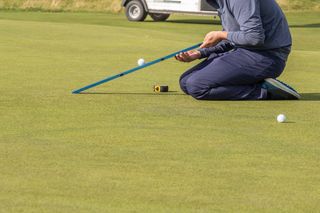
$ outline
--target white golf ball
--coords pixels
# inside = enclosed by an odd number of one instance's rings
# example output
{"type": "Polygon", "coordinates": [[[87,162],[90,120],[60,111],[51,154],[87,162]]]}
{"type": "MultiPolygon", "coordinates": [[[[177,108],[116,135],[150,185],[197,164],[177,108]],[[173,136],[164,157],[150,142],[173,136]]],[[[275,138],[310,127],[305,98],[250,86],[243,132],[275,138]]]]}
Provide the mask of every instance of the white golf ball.
{"type": "Polygon", "coordinates": [[[140,59],[139,59],[137,63],[138,63],[139,66],[141,66],[145,64],[145,60],[142,58],[140,59]]]}
{"type": "Polygon", "coordinates": [[[279,114],[277,117],[277,121],[280,123],[282,123],[286,121],[286,116],[283,114],[279,114]]]}

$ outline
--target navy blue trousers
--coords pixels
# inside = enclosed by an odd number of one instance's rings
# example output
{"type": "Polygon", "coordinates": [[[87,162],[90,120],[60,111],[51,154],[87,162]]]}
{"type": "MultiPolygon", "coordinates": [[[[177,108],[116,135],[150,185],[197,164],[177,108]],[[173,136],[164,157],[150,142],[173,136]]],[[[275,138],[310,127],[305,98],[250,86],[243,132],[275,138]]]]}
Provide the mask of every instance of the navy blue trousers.
{"type": "Polygon", "coordinates": [[[208,58],[184,73],[180,79],[180,87],[185,93],[199,100],[260,100],[267,99],[267,91],[260,86],[265,78],[277,78],[283,71],[286,65],[285,61],[275,56],[269,51],[258,51],[239,48],[236,49],[219,55],[213,54],[208,58]]]}

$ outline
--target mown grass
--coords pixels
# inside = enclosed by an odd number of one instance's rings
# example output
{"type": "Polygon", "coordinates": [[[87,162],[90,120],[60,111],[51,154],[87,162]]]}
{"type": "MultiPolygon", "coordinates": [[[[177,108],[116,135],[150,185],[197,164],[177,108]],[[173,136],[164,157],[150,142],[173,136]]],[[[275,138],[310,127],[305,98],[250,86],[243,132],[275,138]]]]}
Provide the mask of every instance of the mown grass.
{"type": "MultiPolygon", "coordinates": [[[[21,10],[27,10],[32,11],[36,10],[41,11],[97,11],[119,12],[122,10],[121,5],[121,0],[0,0],[0,9],[21,10]]],[[[283,9],[291,11],[292,10],[320,10],[320,2],[317,0],[277,0],[283,9]]]]}
{"type": "Polygon", "coordinates": [[[287,13],[294,41],[293,51],[282,79],[295,87],[302,94],[303,100],[260,102],[197,101],[179,92],[178,77],[192,64],[183,64],[170,60],[90,90],[91,94],[71,95],[72,90],[115,73],[135,66],[138,58],[144,58],[148,61],[199,42],[207,31],[222,28],[217,22],[211,25],[208,17],[174,16],[166,23],[156,23],[148,20],[142,23],[127,22],[123,14],[117,15],[98,13],[67,13],[7,12],[1,11],[0,16],[0,61],[1,67],[0,90],[0,212],[223,212],[316,212],[319,208],[320,169],[319,164],[319,129],[320,73],[319,13],[287,13]],[[169,85],[171,93],[157,95],[152,92],[152,86],[156,83],[169,85]],[[288,123],[278,124],[275,118],[280,112],[287,115],[288,123]]]}

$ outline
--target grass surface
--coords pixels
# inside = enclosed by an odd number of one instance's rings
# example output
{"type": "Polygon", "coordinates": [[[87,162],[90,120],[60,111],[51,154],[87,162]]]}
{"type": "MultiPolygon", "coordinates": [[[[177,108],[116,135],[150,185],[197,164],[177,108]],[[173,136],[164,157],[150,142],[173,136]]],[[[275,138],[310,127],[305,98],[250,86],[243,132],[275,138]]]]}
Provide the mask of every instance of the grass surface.
{"type": "Polygon", "coordinates": [[[121,4],[121,0],[0,0],[0,9],[10,9],[17,10],[15,9],[30,10],[55,11],[93,11],[97,12],[100,11],[119,12],[122,8],[121,4]]]}
{"type": "Polygon", "coordinates": [[[170,60],[140,71],[91,90],[91,94],[72,95],[71,90],[135,66],[137,59],[141,57],[148,61],[200,42],[207,31],[221,29],[219,23],[211,24],[207,17],[174,16],[166,23],[156,23],[149,21],[142,23],[127,22],[123,14],[117,15],[85,13],[4,12],[0,13],[0,62],[1,66],[0,91],[0,212],[238,212],[315,212],[319,210],[320,176],[319,160],[320,98],[320,38],[319,13],[289,13],[288,17],[294,41],[293,51],[285,71],[281,79],[289,83],[302,93],[303,101],[236,101],[196,101],[180,92],[178,82],[179,75],[193,64],[183,64],[170,60]],[[160,95],[154,94],[151,87],[156,83],[168,84],[172,92],[160,95]],[[289,123],[276,124],[276,116],[281,113],[287,114],[289,123]]]}
{"type": "MultiPolygon", "coordinates": [[[[121,11],[121,0],[0,0],[0,9],[12,9],[33,10],[56,11],[102,11],[117,12],[121,11]]],[[[320,4],[319,0],[276,0],[280,5],[283,9],[288,10],[320,10],[320,4]]]]}

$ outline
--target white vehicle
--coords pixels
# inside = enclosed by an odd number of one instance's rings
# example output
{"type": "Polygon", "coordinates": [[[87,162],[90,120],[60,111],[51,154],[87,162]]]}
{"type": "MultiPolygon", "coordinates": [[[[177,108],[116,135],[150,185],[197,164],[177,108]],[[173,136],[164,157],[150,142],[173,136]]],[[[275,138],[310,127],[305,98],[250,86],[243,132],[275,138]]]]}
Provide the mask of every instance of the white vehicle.
{"type": "Polygon", "coordinates": [[[212,6],[208,0],[122,0],[122,6],[125,7],[126,15],[129,21],[144,21],[148,13],[154,21],[165,21],[169,17],[171,13],[185,13],[192,14],[213,15],[217,15],[216,9],[212,6]]]}

